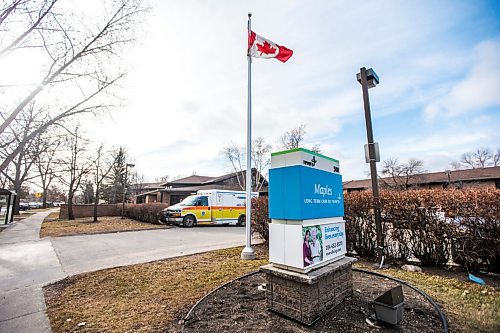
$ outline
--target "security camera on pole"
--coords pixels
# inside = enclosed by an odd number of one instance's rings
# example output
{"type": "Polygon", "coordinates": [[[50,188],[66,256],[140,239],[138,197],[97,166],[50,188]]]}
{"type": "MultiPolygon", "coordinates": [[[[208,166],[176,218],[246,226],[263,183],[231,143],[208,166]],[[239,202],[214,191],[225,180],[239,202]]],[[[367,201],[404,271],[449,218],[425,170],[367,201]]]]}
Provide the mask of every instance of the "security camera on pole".
{"type": "Polygon", "coordinates": [[[246,180],[246,245],[241,254],[241,258],[245,260],[251,260],[255,259],[255,253],[251,246],[251,201],[252,179],[251,156],[251,108],[252,104],[251,93],[251,69],[252,57],[257,58],[275,58],[282,62],[286,62],[292,55],[293,51],[285,47],[279,45],[257,34],[251,30],[251,12],[248,15],[248,47],[247,51],[248,71],[248,87],[247,122],[247,146],[246,153],[247,157],[246,180]]]}
{"type": "Polygon", "coordinates": [[[365,146],[365,161],[370,164],[370,169],[372,185],[373,201],[373,205],[375,218],[377,245],[377,259],[380,269],[383,265],[383,241],[381,217],[380,207],[379,203],[380,199],[379,192],[376,163],[380,161],[380,158],[378,144],[374,142],[370,107],[368,89],[376,86],[379,82],[379,77],[372,68],[366,69],[364,66],[357,75],[357,81],[361,84],[363,96],[367,137],[368,142],[365,146]]]}

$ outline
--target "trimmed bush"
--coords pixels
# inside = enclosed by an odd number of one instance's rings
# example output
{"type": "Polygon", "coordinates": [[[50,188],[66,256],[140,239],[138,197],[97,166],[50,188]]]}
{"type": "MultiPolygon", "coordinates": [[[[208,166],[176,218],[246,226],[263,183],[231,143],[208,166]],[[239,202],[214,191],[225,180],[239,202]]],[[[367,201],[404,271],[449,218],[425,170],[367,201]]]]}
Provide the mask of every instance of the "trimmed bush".
{"type": "MultiPolygon", "coordinates": [[[[384,253],[390,259],[405,262],[413,255],[424,265],[443,265],[451,258],[467,270],[473,271],[483,268],[495,271],[500,270],[500,190],[432,190],[382,191],[380,203],[385,238],[384,253]]],[[[354,250],[361,256],[375,256],[376,235],[373,210],[371,206],[371,191],[345,194],[347,240],[348,251],[354,250]]]]}
{"type": "Polygon", "coordinates": [[[169,206],[165,203],[145,203],[143,204],[127,204],[125,207],[125,216],[132,219],[154,224],[160,224],[159,220],[161,216],[161,211],[169,206]]]}
{"type": "Polygon", "coordinates": [[[267,245],[269,238],[269,223],[271,222],[269,216],[268,201],[268,197],[264,197],[252,198],[252,224],[253,232],[257,233],[265,242],[267,245]]]}
{"type": "Polygon", "coordinates": [[[371,258],[375,256],[376,252],[376,232],[371,197],[367,196],[366,192],[354,192],[344,197],[347,241],[347,251],[351,252],[355,251],[359,256],[371,258]]]}

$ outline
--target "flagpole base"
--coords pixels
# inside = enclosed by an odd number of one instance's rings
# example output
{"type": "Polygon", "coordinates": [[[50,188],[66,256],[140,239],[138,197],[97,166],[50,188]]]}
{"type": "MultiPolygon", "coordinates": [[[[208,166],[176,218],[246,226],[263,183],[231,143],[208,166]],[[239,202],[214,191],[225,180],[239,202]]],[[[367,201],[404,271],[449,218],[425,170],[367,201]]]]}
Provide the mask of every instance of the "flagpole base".
{"type": "Polygon", "coordinates": [[[242,250],[241,255],[241,259],[244,260],[252,260],[256,259],[256,256],[254,251],[252,247],[249,247],[247,246],[242,250]]]}

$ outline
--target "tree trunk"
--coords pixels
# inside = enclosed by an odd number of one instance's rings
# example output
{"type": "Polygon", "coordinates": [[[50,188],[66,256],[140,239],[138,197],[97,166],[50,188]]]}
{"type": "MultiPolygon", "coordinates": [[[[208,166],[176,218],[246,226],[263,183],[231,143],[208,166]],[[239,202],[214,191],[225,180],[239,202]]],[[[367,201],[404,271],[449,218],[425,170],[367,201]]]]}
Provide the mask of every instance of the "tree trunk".
{"type": "Polygon", "coordinates": [[[14,200],[13,214],[16,215],[20,214],[20,197],[21,196],[17,195],[15,201],[14,200]]]}
{"type": "Polygon", "coordinates": [[[44,188],[43,193],[42,206],[43,208],[47,208],[47,192],[44,188]]]}
{"type": "Polygon", "coordinates": [[[21,184],[17,182],[15,182],[14,185],[14,190],[16,193],[17,194],[16,199],[14,203],[13,212],[14,215],[18,215],[20,212],[20,200],[21,188],[21,184]]]}
{"type": "Polygon", "coordinates": [[[93,222],[98,222],[98,216],[97,216],[99,197],[99,183],[97,183],[96,186],[95,197],[94,201],[93,218],[93,222]]]}
{"type": "Polygon", "coordinates": [[[70,192],[69,190],[68,195],[68,219],[70,220],[74,220],[73,205],[73,197],[74,195],[71,190],[70,192]]]}

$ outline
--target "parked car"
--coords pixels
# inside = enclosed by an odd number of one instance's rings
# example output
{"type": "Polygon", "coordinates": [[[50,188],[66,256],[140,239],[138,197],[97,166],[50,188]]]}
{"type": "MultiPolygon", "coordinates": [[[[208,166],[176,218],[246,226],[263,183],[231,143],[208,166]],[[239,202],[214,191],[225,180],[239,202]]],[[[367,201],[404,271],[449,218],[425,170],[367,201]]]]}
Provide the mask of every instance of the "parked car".
{"type": "Polygon", "coordinates": [[[37,209],[42,208],[42,203],[38,202],[29,202],[29,205],[30,209],[37,209]]]}
{"type": "Polygon", "coordinates": [[[29,210],[30,208],[29,204],[25,202],[20,202],[19,205],[19,210],[22,211],[29,210]]]}

